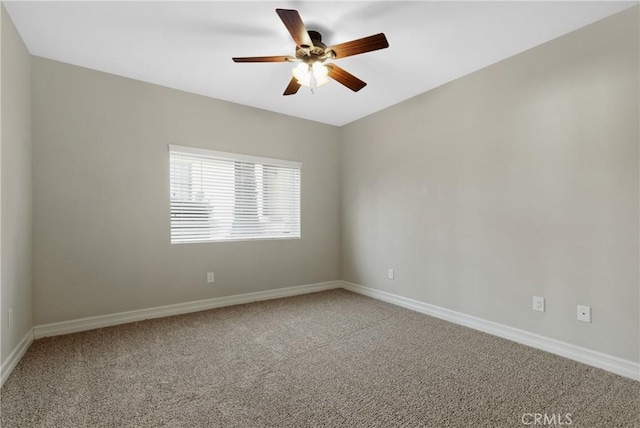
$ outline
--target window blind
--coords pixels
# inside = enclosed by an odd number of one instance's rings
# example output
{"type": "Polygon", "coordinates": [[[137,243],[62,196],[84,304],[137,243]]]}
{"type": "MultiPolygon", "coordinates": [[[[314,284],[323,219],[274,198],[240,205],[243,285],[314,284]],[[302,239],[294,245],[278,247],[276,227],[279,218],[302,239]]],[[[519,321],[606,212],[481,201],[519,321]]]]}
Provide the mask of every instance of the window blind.
{"type": "Polygon", "coordinates": [[[170,145],[171,243],[183,243],[240,240],[300,238],[300,194],[301,164],[297,162],[170,145]]]}

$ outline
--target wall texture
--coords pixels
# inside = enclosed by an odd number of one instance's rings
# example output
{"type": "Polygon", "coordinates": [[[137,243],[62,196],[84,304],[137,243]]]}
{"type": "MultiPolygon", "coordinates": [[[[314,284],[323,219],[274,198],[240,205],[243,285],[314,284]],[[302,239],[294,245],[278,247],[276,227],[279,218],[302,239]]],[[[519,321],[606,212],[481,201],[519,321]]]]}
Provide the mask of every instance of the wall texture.
{"type": "Polygon", "coordinates": [[[35,325],[156,306],[339,279],[340,275],[338,128],[207,98],[36,57],[33,61],[34,266],[33,264],[35,325]],[[170,245],[168,143],[298,161],[302,161],[302,239],[170,245]],[[215,284],[206,284],[206,271],[215,271],[215,284]]]}
{"type": "Polygon", "coordinates": [[[0,319],[1,343],[0,361],[4,363],[6,359],[32,327],[31,268],[32,218],[31,143],[31,57],[3,6],[0,5],[2,25],[1,48],[1,77],[2,81],[1,112],[2,132],[1,139],[1,205],[2,209],[1,224],[2,233],[1,240],[1,315],[0,319]],[[8,312],[13,308],[13,322],[10,328],[8,324],[8,312]]]}
{"type": "Polygon", "coordinates": [[[28,262],[29,197],[7,210],[6,198],[29,193],[29,128],[33,133],[33,297],[34,325],[208,298],[339,279],[373,287],[638,362],[639,358],[639,183],[639,62],[638,11],[636,7],[475,73],[340,129],[126,79],[40,58],[32,58],[32,128],[29,124],[28,91],[29,59],[16,34],[6,37],[4,11],[2,36],[3,58],[2,79],[27,86],[2,96],[3,124],[12,123],[10,130],[2,129],[2,266],[3,316],[6,302],[21,302],[15,331],[6,340],[16,342],[30,326],[28,262]],[[302,161],[302,240],[169,245],[168,143],[302,161]],[[15,244],[19,280],[5,280],[6,241],[15,244]],[[576,321],[576,304],[593,306],[593,324],[576,321]],[[541,314],[530,309],[532,295],[545,296],[548,310],[541,314]],[[12,214],[21,238],[5,236],[12,214]],[[19,155],[9,154],[4,137],[9,134],[19,155]],[[6,101],[10,101],[16,120],[5,119],[6,101]],[[205,272],[216,271],[216,284],[206,285],[205,272]],[[5,54],[21,58],[5,70],[5,54]],[[396,269],[396,280],[386,280],[386,270],[396,269]],[[24,177],[5,180],[13,172],[24,177]]]}
{"type": "Polygon", "coordinates": [[[638,6],[346,126],[342,133],[342,207],[343,279],[635,361],[639,360],[639,138],[639,18],[638,6]],[[576,321],[577,303],[592,306],[592,324],[576,321]],[[546,297],[547,313],[532,312],[533,295],[546,297]],[[386,280],[387,268],[396,269],[396,280],[386,280]]]}

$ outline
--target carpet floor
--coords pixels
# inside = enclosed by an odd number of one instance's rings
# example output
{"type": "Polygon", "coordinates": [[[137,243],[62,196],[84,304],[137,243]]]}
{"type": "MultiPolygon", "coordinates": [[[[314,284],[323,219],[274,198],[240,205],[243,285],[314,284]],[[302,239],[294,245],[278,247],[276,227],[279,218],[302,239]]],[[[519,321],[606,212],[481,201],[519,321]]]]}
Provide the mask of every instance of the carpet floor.
{"type": "Polygon", "coordinates": [[[342,290],[330,291],[205,311],[43,339],[34,342],[0,391],[1,427],[458,427],[511,427],[568,425],[572,427],[640,427],[640,383],[529,347],[342,290]]]}

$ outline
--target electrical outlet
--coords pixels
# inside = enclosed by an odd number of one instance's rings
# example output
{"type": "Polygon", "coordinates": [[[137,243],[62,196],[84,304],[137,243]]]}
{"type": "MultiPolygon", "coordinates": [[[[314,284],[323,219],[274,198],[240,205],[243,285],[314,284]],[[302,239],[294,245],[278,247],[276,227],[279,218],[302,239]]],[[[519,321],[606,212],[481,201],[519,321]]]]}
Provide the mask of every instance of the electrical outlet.
{"type": "Polygon", "coordinates": [[[545,312],[545,300],[543,297],[533,296],[533,309],[534,311],[545,312]]]}
{"type": "Polygon", "coordinates": [[[214,272],[208,272],[207,275],[207,283],[214,283],[214,272]]]}
{"type": "Polygon", "coordinates": [[[591,308],[588,306],[578,305],[577,308],[577,320],[589,323],[591,322],[591,308]]]}
{"type": "Polygon", "coordinates": [[[389,279],[393,280],[394,278],[394,269],[388,269],[388,279],[389,279]]]}
{"type": "Polygon", "coordinates": [[[7,322],[8,328],[12,328],[13,324],[13,308],[11,308],[8,310],[7,317],[7,322]]]}

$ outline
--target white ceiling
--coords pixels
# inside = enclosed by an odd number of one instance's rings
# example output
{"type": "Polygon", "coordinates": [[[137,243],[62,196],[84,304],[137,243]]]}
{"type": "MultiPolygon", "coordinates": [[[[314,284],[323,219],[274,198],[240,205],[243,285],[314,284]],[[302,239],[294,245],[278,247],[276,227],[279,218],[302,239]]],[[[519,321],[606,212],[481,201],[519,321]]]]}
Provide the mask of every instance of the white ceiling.
{"type": "Polygon", "coordinates": [[[289,1],[275,2],[216,1],[212,2],[50,2],[3,2],[31,54],[207,96],[334,125],[343,125],[632,6],[639,2],[590,1],[556,2],[362,2],[289,1]],[[355,94],[335,81],[312,93],[304,87],[296,95],[284,97],[282,93],[290,80],[293,65],[288,63],[238,64],[232,62],[231,56],[290,55],[295,48],[291,37],[275,12],[276,8],[297,9],[308,28],[320,31],[327,46],[382,32],[386,33],[390,48],[338,60],[339,65],[369,84],[355,94]]]}

